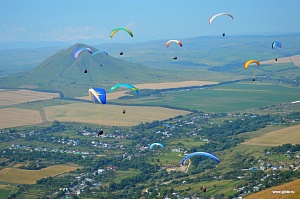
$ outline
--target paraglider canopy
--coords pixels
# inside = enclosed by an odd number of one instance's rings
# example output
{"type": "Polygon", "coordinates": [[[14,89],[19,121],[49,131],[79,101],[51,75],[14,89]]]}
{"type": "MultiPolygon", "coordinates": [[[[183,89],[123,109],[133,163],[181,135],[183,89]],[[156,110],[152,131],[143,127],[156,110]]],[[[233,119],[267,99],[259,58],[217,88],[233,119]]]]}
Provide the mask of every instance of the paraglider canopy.
{"type": "Polygon", "coordinates": [[[92,88],[90,89],[89,90],[89,95],[92,101],[97,104],[106,104],[106,91],[104,89],[100,88],[92,88]]]}
{"type": "Polygon", "coordinates": [[[154,149],[152,148],[157,145],[163,148],[164,148],[164,145],[160,143],[153,143],[152,145],[151,143],[150,149],[154,149]]]}
{"type": "Polygon", "coordinates": [[[91,54],[92,54],[92,50],[89,48],[80,48],[78,49],[74,52],[73,57],[75,59],[77,59],[80,53],[84,51],[86,51],[90,53],[91,54]]]}
{"type": "Polygon", "coordinates": [[[281,48],[281,42],[274,41],[272,44],[272,48],[275,49],[276,45],[280,50],[281,48]]]}
{"type": "Polygon", "coordinates": [[[139,92],[137,88],[130,84],[117,84],[113,86],[112,86],[110,90],[110,92],[113,92],[116,88],[121,87],[126,87],[131,89],[137,93],[135,94],[139,94],[139,92]]]}
{"type": "Polygon", "coordinates": [[[210,158],[218,163],[220,163],[220,161],[218,157],[212,154],[205,152],[196,152],[192,153],[187,155],[187,156],[183,158],[181,163],[183,167],[185,165],[185,161],[191,157],[196,156],[205,156],[210,158]]]}
{"type": "Polygon", "coordinates": [[[169,124],[165,124],[161,126],[163,127],[161,128],[167,128],[165,127],[170,128],[170,125],[169,124]]]}
{"type": "Polygon", "coordinates": [[[126,32],[127,33],[132,37],[133,37],[133,34],[129,29],[125,28],[117,28],[113,29],[110,33],[110,38],[112,38],[117,32],[121,30],[126,32]]]}
{"type": "Polygon", "coordinates": [[[166,47],[169,47],[171,43],[174,43],[172,42],[177,43],[181,48],[182,46],[182,42],[178,40],[169,40],[168,42],[167,40],[166,47]]]}
{"type": "Polygon", "coordinates": [[[251,63],[256,63],[259,67],[260,65],[260,64],[258,60],[249,60],[244,63],[244,67],[246,70],[251,63]]]}
{"type": "Polygon", "coordinates": [[[211,17],[208,22],[210,24],[212,24],[213,20],[218,17],[224,15],[224,16],[228,16],[232,18],[233,20],[233,15],[232,15],[228,13],[218,13],[220,14],[216,14],[211,17]]]}

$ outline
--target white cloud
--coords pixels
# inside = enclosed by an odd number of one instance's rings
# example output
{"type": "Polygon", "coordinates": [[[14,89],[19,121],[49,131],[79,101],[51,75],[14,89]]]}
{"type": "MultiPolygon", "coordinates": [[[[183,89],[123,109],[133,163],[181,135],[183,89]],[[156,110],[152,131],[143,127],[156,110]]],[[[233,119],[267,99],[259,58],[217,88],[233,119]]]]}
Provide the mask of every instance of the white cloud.
{"type": "Polygon", "coordinates": [[[77,27],[71,26],[66,26],[68,27],[60,28],[56,29],[52,31],[51,32],[50,34],[52,35],[53,39],[60,41],[72,41],[77,40],[96,39],[104,39],[108,37],[108,35],[106,36],[100,33],[98,29],[97,31],[95,28],[88,26],[75,26],[77,27]]]}
{"type": "Polygon", "coordinates": [[[0,25],[0,41],[5,42],[9,41],[13,41],[20,40],[24,34],[26,34],[27,31],[26,28],[22,27],[18,27],[4,24],[2,25],[0,25]]]}

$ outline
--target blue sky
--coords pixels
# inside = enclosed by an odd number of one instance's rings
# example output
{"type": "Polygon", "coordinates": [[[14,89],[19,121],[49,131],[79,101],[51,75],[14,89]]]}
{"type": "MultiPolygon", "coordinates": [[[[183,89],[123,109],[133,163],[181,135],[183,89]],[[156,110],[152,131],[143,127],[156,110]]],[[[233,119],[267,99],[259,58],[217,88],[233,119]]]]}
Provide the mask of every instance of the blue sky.
{"type": "Polygon", "coordinates": [[[0,43],[6,42],[23,41],[61,41],[71,43],[84,42],[88,44],[97,44],[113,42],[121,42],[130,43],[160,39],[177,39],[201,36],[217,35],[221,35],[223,31],[226,32],[227,36],[245,34],[263,34],[300,33],[300,0],[6,0],[2,0],[0,10],[0,43]],[[118,27],[127,27],[134,33],[134,39],[123,33],[116,34],[114,38],[109,38],[109,34],[112,29],[118,27]],[[210,26],[207,21],[211,16],[221,12],[225,12],[230,13],[234,16],[233,20],[228,17],[220,17],[213,22],[210,26]]]}

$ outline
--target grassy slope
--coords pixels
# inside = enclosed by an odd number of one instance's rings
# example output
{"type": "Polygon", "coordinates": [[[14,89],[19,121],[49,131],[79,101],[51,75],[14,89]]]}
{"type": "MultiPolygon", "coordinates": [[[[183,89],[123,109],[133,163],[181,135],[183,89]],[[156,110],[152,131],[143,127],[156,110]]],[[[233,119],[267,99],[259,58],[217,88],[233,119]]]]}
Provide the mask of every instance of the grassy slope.
{"type": "Polygon", "coordinates": [[[257,193],[251,195],[245,198],[246,199],[268,198],[277,199],[296,199],[300,198],[300,179],[287,183],[261,191],[257,193]],[[289,191],[291,192],[286,192],[289,191]]]}

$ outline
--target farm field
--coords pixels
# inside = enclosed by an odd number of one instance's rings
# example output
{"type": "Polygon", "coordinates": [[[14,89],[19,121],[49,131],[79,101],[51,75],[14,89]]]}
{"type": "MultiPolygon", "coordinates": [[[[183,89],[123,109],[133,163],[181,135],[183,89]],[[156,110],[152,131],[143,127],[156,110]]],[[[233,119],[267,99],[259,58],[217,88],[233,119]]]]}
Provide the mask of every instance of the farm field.
{"type": "Polygon", "coordinates": [[[26,109],[14,108],[4,108],[0,109],[0,129],[5,128],[13,127],[18,126],[22,126],[38,124],[42,123],[43,121],[42,119],[39,111],[26,109]]]}
{"type": "Polygon", "coordinates": [[[254,138],[243,143],[241,144],[246,145],[250,145],[269,146],[278,146],[283,144],[290,143],[294,145],[300,143],[300,125],[296,125],[296,126],[289,127],[282,129],[276,130],[263,135],[260,137],[254,138]]]}
{"type": "Polygon", "coordinates": [[[51,176],[56,176],[56,175],[75,170],[81,166],[73,165],[74,164],[70,165],[62,165],[52,166],[39,170],[27,170],[15,168],[5,168],[0,171],[0,182],[10,183],[19,184],[35,184],[37,180],[51,176]]]}
{"type": "MultiPolygon", "coordinates": [[[[179,82],[173,82],[155,83],[136,84],[134,86],[139,89],[160,89],[175,88],[188,87],[192,86],[196,86],[211,85],[216,84],[219,82],[209,81],[181,81],[179,82]]],[[[130,95],[125,93],[129,91],[127,90],[124,91],[115,91],[111,93],[107,91],[107,100],[111,100],[116,99],[123,96],[130,95]]],[[[84,96],[86,97],[77,97],[80,99],[84,99],[88,100],[90,99],[89,96],[84,96]]]]}
{"type": "Polygon", "coordinates": [[[47,107],[45,108],[46,120],[51,121],[57,120],[63,122],[75,122],[92,123],[113,126],[132,126],[147,122],[151,122],[155,120],[163,120],[174,117],[178,115],[185,115],[191,113],[188,111],[184,111],[165,108],[158,107],[136,106],[125,106],[107,105],[103,105],[88,103],[75,103],[71,104],[58,106],[47,107]],[[126,114],[122,114],[123,109],[126,109],[126,114]]]}
{"type": "Polygon", "coordinates": [[[265,190],[259,192],[251,195],[245,198],[246,199],[254,199],[263,198],[282,199],[296,199],[300,198],[300,179],[287,183],[265,190]]]}
{"type": "Polygon", "coordinates": [[[37,180],[51,176],[56,176],[56,175],[68,172],[75,170],[81,167],[73,164],[71,165],[60,165],[52,166],[39,170],[27,170],[15,168],[6,168],[1,170],[0,172],[0,176],[1,182],[11,183],[20,184],[35,184],[37,180]]]}
{"type": "Polygon", "coordinates": [[[275,59],[262,61],[259,63],[264,64],[275,64],[284,63],[288,63],[292,62],[295,65],[300,67],[300,55],[293,55],[295,56],[286,57],[278,58],[278,60],[277,61],[273,60],[275,59]]]}
{"type": "Polygon", "coordinates": [[[195,89],[188,91],[166,92],[164,97],[155,97],[144,99],[131,99],[130,103],[148,105],[170,105],[182,108],[187,108],[201,110],[207,112],[228,112],[243,111],[254,108],[295,101],[300,99],[300,88],[268,83],[258,82],[243,82],[239,83],[222,85],[217,85],[212,88],[206,89],[195,89]]]}
{"type": "Polygon", "coordinates": [[[9,105],[22,103],[27,102],[50,99],[59,97],[59,94],[57,93],[37,92],[38,91],[24,90],[25,89],[19,90],[11,90],[1,89],[0,92],[0,106],[5,106],[9,105]]]}

